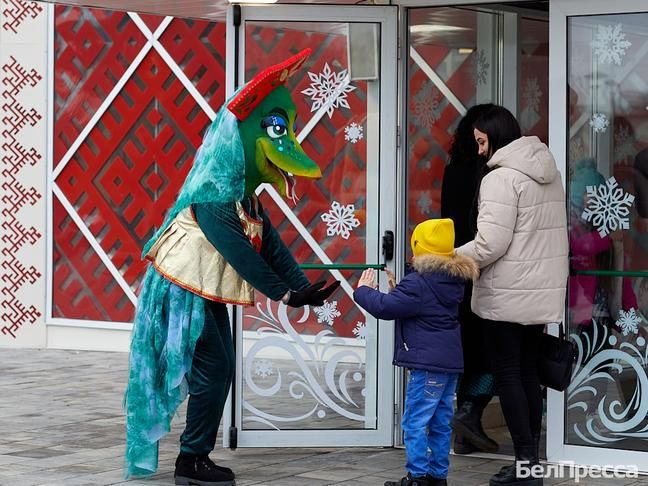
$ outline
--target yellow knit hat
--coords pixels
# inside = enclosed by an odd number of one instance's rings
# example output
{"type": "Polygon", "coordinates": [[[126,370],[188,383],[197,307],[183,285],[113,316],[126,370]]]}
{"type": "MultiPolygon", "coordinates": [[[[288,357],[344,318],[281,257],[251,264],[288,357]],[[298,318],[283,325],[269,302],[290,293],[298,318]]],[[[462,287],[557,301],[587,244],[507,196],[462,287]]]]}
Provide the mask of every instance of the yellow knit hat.
{"type": "Polygon", "coordinates": [[[454,241],[455,237],[453,220],[447,218],[445,219],[431,219],[424,221],[416,226],[411,237],[411,245],[414,256],[426,254],[430,254],[447,257],[452,256],[454,252],[454,241]]]}

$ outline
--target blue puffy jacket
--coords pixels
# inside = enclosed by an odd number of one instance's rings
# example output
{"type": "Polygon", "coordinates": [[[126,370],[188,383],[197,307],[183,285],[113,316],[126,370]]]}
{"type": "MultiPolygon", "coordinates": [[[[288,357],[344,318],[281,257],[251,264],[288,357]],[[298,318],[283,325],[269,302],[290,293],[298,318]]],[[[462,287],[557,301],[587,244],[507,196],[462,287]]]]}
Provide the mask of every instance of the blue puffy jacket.
{"type": "Polygon", "coordinates": [[[395,339],[394,364],[399,366],[436,372],[459,373],[463,372],[463,358],[458,310],[464,295],[464,281],[475,279],[479,272],[476,263],[467,257],[457,256],[446,258],[429,255],[424,255],[414,258],[412,265],[414,271],[405,276],[395,288],[386,294],[366,286],[358,287],[354,293],[354,300],[377,319],[388,320],[396,320],[395,339]]]}

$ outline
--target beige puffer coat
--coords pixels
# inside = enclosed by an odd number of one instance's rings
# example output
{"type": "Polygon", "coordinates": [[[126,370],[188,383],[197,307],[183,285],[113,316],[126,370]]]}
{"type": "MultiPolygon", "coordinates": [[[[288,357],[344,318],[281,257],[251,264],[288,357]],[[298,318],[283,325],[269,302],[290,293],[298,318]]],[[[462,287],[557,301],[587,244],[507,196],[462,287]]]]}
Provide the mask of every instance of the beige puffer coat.
{"type": "Polygon", "coordinates": [[[498,150],[487,163],[491,170],[482,180],[479,199],[478,231],[474,240],[457,249],[457,253],[473,258],[481,268],[480,277],[475,281],[471,303],[473,312],[485,319],[526,324],[542,324],[561,321],[564,313],[568,268],[568,248],[565,194],[555,160],[544,143],[534,136],[521,138],[498,150]]]}

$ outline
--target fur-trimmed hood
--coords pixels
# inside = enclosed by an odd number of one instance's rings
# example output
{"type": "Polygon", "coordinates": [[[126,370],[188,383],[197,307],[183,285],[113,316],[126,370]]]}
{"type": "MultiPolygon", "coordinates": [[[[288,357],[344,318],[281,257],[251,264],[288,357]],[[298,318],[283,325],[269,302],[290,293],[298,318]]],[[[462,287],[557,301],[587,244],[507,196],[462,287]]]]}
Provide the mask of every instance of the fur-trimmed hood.
{"type": "Polygon", "coordinates": [[[461,255],[456,255],[449,257],[442,257],[430,254],[425,254],[413,258],[412,263],[412,268],[420,273],[433,272],[438,272],[446,274],[453,277],[457,277],[466,280],[474,280],[478,278],[479,274],[479,270],[478,266],[474,260],[468,257],[461,255]]]}

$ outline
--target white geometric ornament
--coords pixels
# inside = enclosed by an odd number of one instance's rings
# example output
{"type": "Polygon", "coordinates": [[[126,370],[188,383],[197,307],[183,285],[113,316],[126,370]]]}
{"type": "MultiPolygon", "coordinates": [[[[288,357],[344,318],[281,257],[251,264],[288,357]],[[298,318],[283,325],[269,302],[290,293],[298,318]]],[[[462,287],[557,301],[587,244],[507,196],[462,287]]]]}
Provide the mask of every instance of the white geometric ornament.
{"type": "Polygon", "coordinates": [[[593,129],[595,133],[604,133],[607,129],[609,125],[609,121],[606,115],[602,113],[595,113],[590,121],[590,125],[593,129]]]}
{"type": "Polygon", "coordinates": [[[318,307],[314,307],[314,311],[317,316],[318,323],[325,323],[330,326],[334,325],[335,318],[341,316],[340,312],[337,308],[337,301],[325,301],[323,306],[318,307]]]}
{"type": "Polygon", "coordinates": [[[595,39],[591,43],[591,47],[602,64],[610,64],[613,62],[617,65],[621,65],[622,58],[626,53],[626,49],[632,45],[629,41],[625,40],[625,35],[621,31],[622,26],[620,23],[613,27],[610,25],[606,26],[602,25],[597,25],[597,31],[595,39]]]}
{"type": "Polygon", "coordinates": [[[355,335],[357,339],[366,339],[368,332],[368,330],[365,323],[358,321],[356,324],[356,326],[352,331],[354,335],[355,335]]]}
{"type": "Polygon", "coordinates": [[[254,361],[254,369],[255,375],[264,378],[269,376],[273,373],[273,369],[272,364],[268,359],[264,359],[254,361]]]}
{"type": "Polygon", "coordinates": [[[345,136],[345,141],[349,141],[353,144],[357,143],[359,140],[363,139],[363,127],[353,122],[351,124],[344,128],[345,136]]]}
{"type": "Polygon", "coordinates": [[[634,201],[635,196],[624,191],[618,184],[614,177],[610,177],[605,183],[597,186],[586,186],[586,195],[587,205],[581,216],[584,220],[592,223],[601,237],[605,237],[611,232],[621,229],[629,229],[629,209],[634,201]]]}
{"type": "Polygon", "coordinates": [[[630,333],[638,334],[638,326],[642,319],[636,314],[635,308],[632,308],[628,311],[620,310],[618,319],[616,323],[621,329],[625,337],[630,333]]]}
{"type": "Polygon", "coordinates": [[[346,68],[338,73],[333,72],[326,62],[323,72],[319,74],[315,74],[311,72],[307,73],[312,82],[308,88],[300,92],[310,97],[313,103],[311,107],[311,112],[316,111],[326,105],[326,111],[330,119],[331,118],[335,108],[344,107],[350,109],[347,99],[347,93],[357,89],[350,84],[346,68]]]}
{"type": "Polygon", "coordinates": [[[343,239],[348,239],[352,229],[359,226],[360,222],[355,216],[354,204],[342,205],[336,201],[333,201],[331,208],[327,213],[321,215],[321,219],[327,224],[327,236],[341,235],[343,239]]]}

